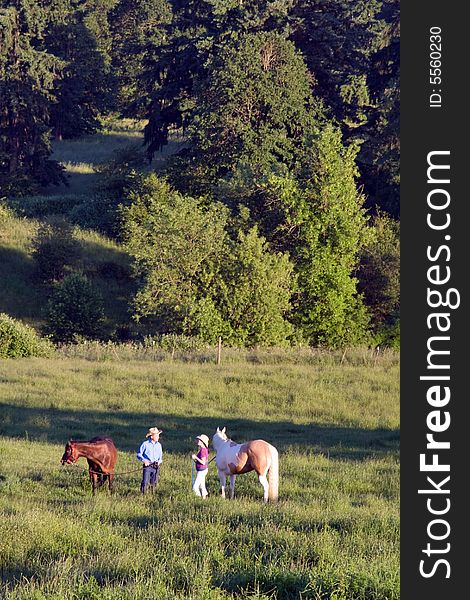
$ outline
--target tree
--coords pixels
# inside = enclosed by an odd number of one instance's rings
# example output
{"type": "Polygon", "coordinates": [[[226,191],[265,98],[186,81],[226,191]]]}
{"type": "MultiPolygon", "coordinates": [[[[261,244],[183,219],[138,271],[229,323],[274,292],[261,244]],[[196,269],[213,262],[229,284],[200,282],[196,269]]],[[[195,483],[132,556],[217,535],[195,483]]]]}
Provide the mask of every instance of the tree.
{"type": "Polygon", "coordinates": [[[209,343],[214,343],[220,335],[229,343],[237,345],[269,344],[284,344],[293,330],[288,320],[292,290],[292,267],[286,255],[270,253],[267,244],[254,227],[247,232],[236,231],[234,240],[228,236],[228,211],[222,204],[184,196],[170,188],[167,182],[150,175],[133,198],[133,204],[122,208],[123,226],[126,248],[134,259],[135,271],[141,285],[133,304],[136,318],[149,317],[159,333],[171,333],[195,336],[209,343]]]}
{"type": "Polygon", "coordinates": [[[192,188],[199,192],[206,191],[222,179],[229,179],[242,169],[255,184],[271,173],[294,169],[321,113],[310,92],[311,78],[301,56],[296,51],[292,43],[277,33],[252,33],[241,36],[238,42],[225,48],[212,63],[208,77],[199,83],[197,94],[197,107],[188,126],[189,148],[182,151],[175,161],[175,184],[192,188]]]}
{"type": "Polygon", "coordinates": [[[400,115],[400,8],[398,0],[384,0],[382,10],[384,21],[383,27],[377,39],[377,50],[371,57],[371,68],[368,79],[374,107],[368,124],[364,129],[363,135],[365,140],[358,158],[365,189],[369,197],[368,205],[372,208],[377,207],[388,212],[394,218],[399,217],[400,147],[399,127],[400,115]]]}
{"type": "Polygon", "coordinates": [[[377,331],[382,326],[393,323],[398,317],[400,302],[400,255],[399,222],[392,219],[384,213],[379,213],[374,219],[372,231],[374,235],[361,252],[358,274],[359,281],[358,290],[362,293],[371,314],[373,328],[377,331]]]}
{"type": "Polygon", "coordinates": [[[64,64],[59,59],[41,48],[41,40],[49,19],[48,12],[39,4],[30,0],[1,0],[0,5],[0,183],[3,190],[11,195],[32,192],[42,185],[65,181],[60,165],[49,158],[51,153],[48,124],[51,106],[54,101],[53,90],[64,64]]]}
{"type": "Polygon", "coordinates": [[[399,0],[298,0],[289,19],[292,27],[291,38],[302,51],[309,68],[316,80],[315,93],[324,101],[330,116],[340,124],[345,140],[354,139],[363,144],[357,159],[361,174],[361,181],[369,197],[368,206],[373,207],[377,205],[394,216],[399,214],[399,56],[399,0]]]}
{"type": "Polygon", "coordinates": [[[36,262],[38,275],[43,281],[50,282],[57,282],[64,278],[67,266],[71,266],[78,259],[78,243],[73,234],[72,226],[64,219],[60,218],[50,219],[40,225],[37,233],[32,243],[33,250],[32,255],[36,262]]]}
{"type": "Polygon", "coordinates": [[[230,244],[231,248],[222,268],[220,287],[221,292],[217,302],[221,316],[230,326],[225,335],[227,342],[235,345],[248,346],[259,344],[265,346],[286,344],[289,337],[293,332],[293,327],[289,321],[294,281],[293,268],[287,254],[271,253],[265,239],[259,235],[256,227],[252,227],[247,233],[239,231],[236,241],[230,244]]]}
{"type": "Polygon", "coordinates": [[[142,94],[142,84],[147,83],[152,90],[154,82],[146,81],[149,71],[153,72],[160,57],[161,52],[167,36],[167,30],[172,18],[172,8],[168,0],[120,0],[110,14],[110,25],[112,33],[112,63],[119,89],[118,107],[125,115],[141,118],[146,117],[147,101],[146,96],[142,94]]]}
{"type": "Polygon", "coordinates": [[[122,227],[125,246],[134,260],[135,271],[141,285],[134,302],[134,314],[137,319],[150,316],[155,318],[159,332],[192,333],[191,316],[198,301],[206,296],[217,275],[217,264],[224,245],[227,211],[222,205],[215,203],[206,206],[203,200],[183,196],[170,188],[169,184],[151,174],[144,181],[140,188],[130,195],[131,205],[122,208],[122,227]]]}
{"type": "Polygon", "coordinates": [[[55,285],[46,308],[46,323],[45,330],[56,342],[71,342],[78,338],[94,339],[99,334],[105,318],[102,298],[85,276],[78,273],[72,273],[55,285]]]}
{"type": "Polygon", "coordinates": [[[358,343],[365,336],[368,324],[368,317],[361,298],[356,289],[357,280],[354,276],[360,250],[367,241],[369,235],[365,213],[362,207],[364,199],[358,192],[355,181],[358,174],[355,159],[357,148],[353,146],[343,147],[340,131],[329,125],[319,135],[309,155],[309,172],[304,174],[304,179],[287,176],[273,176],[265,187],[266,195],[264,202],[268,210],[267,219],[276,224],[271,236],[273,246],[289,252],[298,276],[298,293],[294,301],[295,311],[294,322],[309,342],[314,345],[341,346],[358,343]]]}
{"type": "Polygon", "coordinates": [[[51,109],[51,123],[56,139],[76,137],[96,131],[100,127],[99,116],[115,107],[116,77],[113,72],[111,62],[111,34],[108,21],[110,11],[118,0],[63,0],[66,4],[63,10],[62,18],[49,27],[45,39],[45,45],[48,50],[63,61],[65,65],[60,78],[56,81],[55,90],[56,101],[51,109]]]}
{"type": "Polygon", "coordinates": [[[309,68],[317,83],[315,91],[331,109],[332,115],[342,126],[343,134],[348,134],[357,127],[367,123],[370,101],[367,77],[370,66],[370,56],[374,50],[377,33],[380,29],[379,13],[381,5],[380,0],[298,0],[291,14],[292,38],[303,53],[309,68]]]}
{"type": "Polygon", "coordinates": [[[156,61],[149,65],[143,80],[149,103],[148,124],[145,129],[145,138],[150,156],[168,143],[169,132],[174,128],[185,128],[192,121],[192,114],[197,105],[195,94],[195,86],[206,78],[211,60],[218,52],[229,44],[233,44],[239,37],[249,32],[265,31],[284,31],[287,24],[287,16],[295,0],[251,0],[248,4],[237,0],[171,0],[173,19],[166,29],[165,42],[156,61]]]}

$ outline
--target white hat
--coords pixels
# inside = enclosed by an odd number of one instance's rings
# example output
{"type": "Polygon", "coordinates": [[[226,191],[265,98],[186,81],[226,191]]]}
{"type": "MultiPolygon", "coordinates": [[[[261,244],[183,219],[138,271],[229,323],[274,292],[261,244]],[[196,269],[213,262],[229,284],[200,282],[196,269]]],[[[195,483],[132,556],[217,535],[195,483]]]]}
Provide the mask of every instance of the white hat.
{"type": "Polygon", "coordinates": [[[209,443],[209,439],[207,435],[206,434],[202,434],[198,436],[196,436],[196,440],[197,439],[203,442],[208,449],[209,443]]]}
{"type": "Polygon", "coordinates": [[[152,427],[150,428],[149,428],[148,432],[146,435],[146,437],[149,437],[153,435],[154,434],[158,434],[162,433],[162,430],[160,430],[156,427],[152,427]]]}

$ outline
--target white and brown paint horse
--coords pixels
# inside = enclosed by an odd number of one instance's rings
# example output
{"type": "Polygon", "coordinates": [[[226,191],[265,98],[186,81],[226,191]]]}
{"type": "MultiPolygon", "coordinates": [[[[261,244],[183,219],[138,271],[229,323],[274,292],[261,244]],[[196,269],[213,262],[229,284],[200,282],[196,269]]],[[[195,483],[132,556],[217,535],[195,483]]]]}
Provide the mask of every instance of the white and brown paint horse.
{"type": "Polygon", "coordinates": [[[89,468],[89,474],[92,485],[92,492],[95,496],[96,488],[101,486],[108,480],[109,489],[112,493],[114,474],[114,469],[117,457],[117,451],[112,439],[104,437],[96,437],[88,441],[77,441],[69,440],[65,447],[65,451],[61,460],[62,465],[67,464],[74,464],[81,457],[86,457],[89,468]]]}
{"type": "Polygon", "coordinates": [[[234,488],[236,475],[256,471],[258,479],[264,490],[264,501],[275,501],[278,497],[279,465],[278,452],[275,447],[263,440],[254,440],[242,444],[238,444],[227,437],[225,426],[221,431],[218,427],[212,439],[213,446],[216,452],[216,463],[221,486],[221,495],[225,498],[226,477],[230,477],[230,498],[234,498],[234,488]]]}

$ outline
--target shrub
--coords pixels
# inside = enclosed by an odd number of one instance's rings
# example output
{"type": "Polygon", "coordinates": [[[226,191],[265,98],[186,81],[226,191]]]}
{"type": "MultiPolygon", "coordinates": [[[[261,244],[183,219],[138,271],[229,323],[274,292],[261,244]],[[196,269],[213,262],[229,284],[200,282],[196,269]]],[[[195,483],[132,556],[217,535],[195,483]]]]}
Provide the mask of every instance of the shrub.
{"type": "Polygon", "coordinates": [[[32,356],[50,356],[53,351],[53,346],[49,340],[39,337],[35,330],[31,327],[15,319],[4,313],[0,313],[0,358],[14,358],[32,356]]]}
{"type": "Polygon", "coordinates": [[[392,315],[386,323],[381,324],[374,336],[374,342],[375,346],[379,346],[391,348],[398,350],[400,349],[400,320],[397,315],[392,315]]]}
{"type": "Polygon", "coordinates": [[[102,297],[93,287],[86,277],[78,273],[74,273],[65,277],[63,281],[57,284],[54,288],[46,310],[46,332],[50,334],[56,342],[71,342],[79,338],[90,339],[97,337],[100,333],[104,320],[104,313],[102,297]]]}
{"type": "Polygon", "coordinates": [[[36,261],[38,277],[43,280],[49,282],[53,282],[61,280],[65,275],[67,266],[72,266],[75,262],[78,256],[78,242],[74,239],[71,225],[60,216],[41,225],[33,242],[33,256],[36,261]]]}

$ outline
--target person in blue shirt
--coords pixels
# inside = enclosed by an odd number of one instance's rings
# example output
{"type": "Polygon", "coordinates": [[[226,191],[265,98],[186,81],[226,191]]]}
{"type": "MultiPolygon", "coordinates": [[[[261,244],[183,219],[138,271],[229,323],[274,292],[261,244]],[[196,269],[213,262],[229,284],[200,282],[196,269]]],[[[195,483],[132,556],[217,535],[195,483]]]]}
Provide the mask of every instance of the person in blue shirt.
{"type": "Polygon", "coordinates": [[[163,432],[156,427],[150,427],[146,435],[146,439],[141,445],[137,453],[137,457],[143,464],[143,473],[141,485],[141,494],[145,494],[146,489],[150,482],[152,492],[156,489],[159,477],[160,467],[162,460],[162,447],[159,441],[159,436],[163,432]]]}

